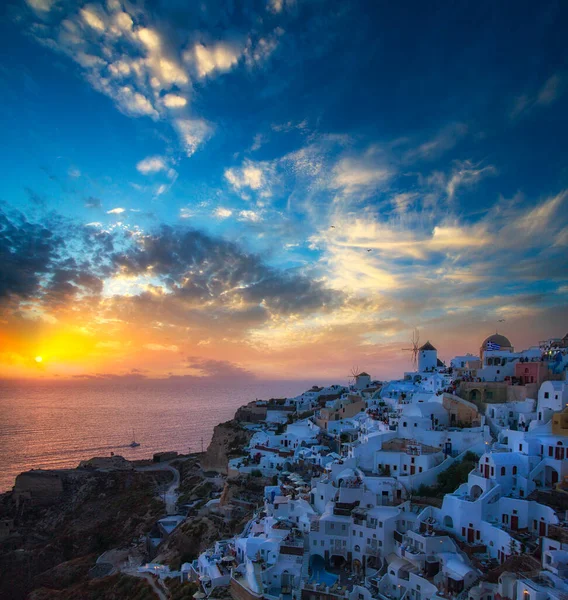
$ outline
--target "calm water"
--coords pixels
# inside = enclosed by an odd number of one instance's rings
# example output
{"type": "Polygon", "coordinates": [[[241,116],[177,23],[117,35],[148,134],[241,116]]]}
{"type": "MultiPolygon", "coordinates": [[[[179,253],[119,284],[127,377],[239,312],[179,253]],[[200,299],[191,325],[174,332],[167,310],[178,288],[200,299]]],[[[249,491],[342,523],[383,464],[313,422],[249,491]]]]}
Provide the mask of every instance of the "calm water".
{"type": "Polygon", "coordinates": [[[81,460],[114,452],[130,459],[151,457],[154,452],[168,450],[184,452],[201,450],[201,437],[206,448],[211,438],[214,426],[233,417],[236,408],[256,398],[293,396],[310,387],[314,382],[293,382],[265,381],[234,385],[221,384],[198,387],[163,382],[141,383],[35,383],[22,386],[0,382],[0,492],[11,488],[18,473],[33,468],[76,467],[81,460]],[[127,446],[132,440],[133,430],[140,447],[132,449],[127,446]]]}

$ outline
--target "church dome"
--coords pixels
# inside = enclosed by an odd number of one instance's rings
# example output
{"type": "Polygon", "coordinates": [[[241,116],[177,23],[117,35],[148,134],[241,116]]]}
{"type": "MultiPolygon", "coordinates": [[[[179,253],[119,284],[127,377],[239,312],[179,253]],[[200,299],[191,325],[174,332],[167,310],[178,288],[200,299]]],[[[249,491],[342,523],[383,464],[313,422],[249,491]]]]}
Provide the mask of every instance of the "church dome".
{"type": "Polygon", "coordinates": [[[486,349],[488,344],[494,344],[500,346],[500,348],[512,348],[512,345],[508,338],[502,335],[496,333],[486,338],[482,344],[482,348],[486,349]]]}

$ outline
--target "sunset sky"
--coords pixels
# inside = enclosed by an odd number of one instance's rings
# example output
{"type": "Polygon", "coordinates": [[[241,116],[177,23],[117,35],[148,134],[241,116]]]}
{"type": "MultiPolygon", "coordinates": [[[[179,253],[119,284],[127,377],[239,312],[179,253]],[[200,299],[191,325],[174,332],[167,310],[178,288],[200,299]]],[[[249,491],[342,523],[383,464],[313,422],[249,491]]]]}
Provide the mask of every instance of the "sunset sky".
{"type": "Polygon", "coordinates": [[[79,3],[62,0],[7,1],[0,12],[0,108],[2,184],[0,195],[0,378],[150,379],[175,377],[344,380],[355,365],[379,378],[395,377],[410,368],[409,342],[414,326],[437,347],[442,358],[479,350],[483,338],[499,329],[519,349],[568,331],[568,83],[565,2],[335,2],[320,0],[232,0],[79,3]]]}

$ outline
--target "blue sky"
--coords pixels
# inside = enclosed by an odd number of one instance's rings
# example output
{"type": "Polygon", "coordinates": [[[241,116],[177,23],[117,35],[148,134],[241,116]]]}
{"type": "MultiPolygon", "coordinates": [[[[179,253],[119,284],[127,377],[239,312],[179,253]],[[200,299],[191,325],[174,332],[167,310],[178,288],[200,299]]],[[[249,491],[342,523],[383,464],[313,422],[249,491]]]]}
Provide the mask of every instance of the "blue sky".
{"type": "MultiPolygon", "coordinates": [[[[77,329],[77,302],[95,337],[114,350],[121,374],[136,364],[160,364],[155,374],[186,372],[188,356],[222,360],[257,374],[294,377],[300,365],[314,375],[339,373],[358,362],[380,375],[403,369],[407,360],[402,350],[414,325],[451,352],[478,349],[478,338],[502,319],[523,345],[567,329],[568,162],[566,149],[568,80],[565,28],[568,8],[562,3],[418,3],[293,1],[188,3],[184,2],[76,2],[31,0],[6,5],[0,24],[3,186],[0,198],[7,225],[0,233],[10,270],[0,294],[4,321],[16,332],[24,324],[49,339],[57,328],[77,329]],[[31,250],[15,244],[8,231],[39,235],[38,224],[59,238],[40,265],[19,263],[18,253],[31,250]],[[141,324],[154,349],[141,356],[114,342],[141,336],[141,324]],[[158,294],[161,318],[151,320],[158,294]],[[193,332],[189,340],[178,332],[180,327],[193,332]],[[202,290],[188,298],[188,285],[202,290]],[[221,313],[212,323],[203,314],[221,313]],[[225,332],[222,345],[216,327],[225,332]]],[[[2,362],[25,373],[33,347],[21,340],[2,362]]],[[[78,373],[85,364],[70,367],[58,356],[51,373],[78,373]]],[[[88,355],[101,367],[108,356],[91,348],[88,355]]]]}

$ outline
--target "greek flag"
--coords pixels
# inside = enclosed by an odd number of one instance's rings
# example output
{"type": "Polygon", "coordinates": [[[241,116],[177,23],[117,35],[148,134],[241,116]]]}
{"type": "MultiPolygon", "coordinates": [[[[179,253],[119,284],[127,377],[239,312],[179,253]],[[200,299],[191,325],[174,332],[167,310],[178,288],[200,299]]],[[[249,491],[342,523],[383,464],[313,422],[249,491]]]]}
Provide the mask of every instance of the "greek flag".
{"type": "Polygon", "coordinates": [[[486,350],[491,351],[496,350],[500,350],[500,345],[490,341],[486,343],[486,350]]]}

